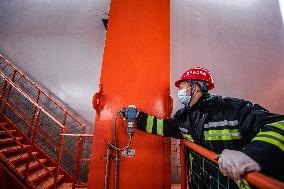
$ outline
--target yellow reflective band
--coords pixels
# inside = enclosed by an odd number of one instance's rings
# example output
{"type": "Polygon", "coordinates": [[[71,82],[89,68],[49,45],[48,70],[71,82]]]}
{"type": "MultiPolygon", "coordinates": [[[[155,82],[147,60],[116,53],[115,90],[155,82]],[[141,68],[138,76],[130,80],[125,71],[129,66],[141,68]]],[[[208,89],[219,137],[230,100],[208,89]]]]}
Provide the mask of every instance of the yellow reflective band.
{"type": "Polygon", "coordinates": [[[204,134],[209,134],[207,135],[212,134],[214,134],[225,133],[223,134],[228,133],[239,133],[239,130],[237,129],[232,129],[234,130],[228,129],[224,129],[222,130],[212,130],[204,131],[204,134]]]}
{"type": "Polygon", "coordinates": [[[241,134],[238,129],[225,129],[221,130],[214,130],[204,131],[204,136],[205,140],[231,140],[240,139],[242,138],[241,134]]]}
{"type": "Polygon", "coordinates": [[[163,120],[161,119],[157,119],[157,135],[164,136],[163,131],[163,120]]]}
{"type": "Polygon", "coordinates": [[[242,179],[241,179],[237,181],[235,181],[239,189],[251,189],[251,188],[246,180],[242,179]]]}
{"type": "Polygon", "coordinates": [[[279,121],[281,122],[277,122],[268,124],[267,125],[273,126],[279,129],[284,131],[284,127],[283,123],[282,125],[283,121],[279,121]]]}
{"type": "Polygon", "coordinates": [[[205,140],[231,140],[240,139],[243,137],[239,136],[210,136],[212,137],[208,136],[210,137],[205,137],[205,140]]]}
{"type": "Polygon", "coordinates": [[[183,136],[183,137],[192,142],[194,142],[193,137],[192,139],[191,135],[187,134],[181,132],[183,136]]]}
{"type": "Polygon", "coordinates": [[[150,114],[147,119],[146,132],[151,133],[152,133],[153,124],[154,116],[150,116],[150,114]]]}
{"type": "Polygon", "coordinates": [[[255,141],[256,140],[264,142],[269,143],[276,146],[282,151],[284,152],[284,136],[278,133],[271,131],[267,131],[269,132],[262,132],[258,133],[258,134],[255,138],[254,137],[252,141],[255,141]]]}
{"type": "Polygon", "coordinates": [[[256,136],[265,134],[266,135],[270,135],[274,137],[278,138],[284,142],[284,136],[276,132],[272,131],[262,131],[264,132],[260,132],[257,134],[258,135],[256,136]]]}

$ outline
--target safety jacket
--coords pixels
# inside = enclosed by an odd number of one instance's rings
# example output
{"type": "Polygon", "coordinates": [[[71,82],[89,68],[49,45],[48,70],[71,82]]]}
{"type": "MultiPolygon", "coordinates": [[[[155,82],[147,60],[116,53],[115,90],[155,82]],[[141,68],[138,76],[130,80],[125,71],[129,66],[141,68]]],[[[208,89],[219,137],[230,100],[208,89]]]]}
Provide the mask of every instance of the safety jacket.
{"type": "Polygon", "coordinates": [[[172,119],[162,120],[140,111],[138,118],[138,128],[150,133],[168,137],[173,137],[178,139],[185,138],[206,148],[219,154],[225,149],[238,150],[243,152],[260,164],[263,173],[267,174],[284,181],[284,116],[272,113],[268,111],[261,106],[242,99],[230,98],[223,98],[219,96],[206,93],[201,98],[195,105],[190,108],[184,108],[178,111],[172,119]]]}

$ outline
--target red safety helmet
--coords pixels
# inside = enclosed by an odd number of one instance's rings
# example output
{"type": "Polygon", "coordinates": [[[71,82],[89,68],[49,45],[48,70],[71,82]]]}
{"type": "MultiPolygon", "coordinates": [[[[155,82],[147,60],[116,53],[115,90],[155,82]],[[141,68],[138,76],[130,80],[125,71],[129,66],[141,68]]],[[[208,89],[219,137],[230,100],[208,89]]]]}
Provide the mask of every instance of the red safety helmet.
{"type": "Polygon", "coordinates": [[[178,87],[181,82],[185,80],[195,80],[204,81],[208,83],[208,90],[210,90],[214,88],[214,83],[213,78],[209,71],[205,68],[197,67],[187,70],[180,78],[180,79],[175,82],[175,86],[178,87]]]}

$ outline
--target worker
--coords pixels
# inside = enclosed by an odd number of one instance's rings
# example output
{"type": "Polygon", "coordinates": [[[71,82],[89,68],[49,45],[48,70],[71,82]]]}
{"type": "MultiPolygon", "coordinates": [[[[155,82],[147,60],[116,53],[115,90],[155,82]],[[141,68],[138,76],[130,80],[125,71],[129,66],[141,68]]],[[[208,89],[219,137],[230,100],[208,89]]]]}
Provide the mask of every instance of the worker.
{"type": "Polygon", "coordinates": [[[245,172],[256,171],[261,171],[265,174],[267,174],[284,181],[284,116],[269,112],[261,106],[242,99],[226,97],[226,98],[208,93],[208,91],[214,88],[214,84],[212,76],[206,68],[196,67],[188,70],[175,82],[175,86],[179,88],[178,97],[184,107],[178,111],[173,118],[164,120],[147,114],[140,110],[137,120],[137,127],[149,133],[167,137],[173,137],[179,139],[184,138],[204,147],[219,154],[219,158],[218,162],[220,170],[223,174],[235,180],[239,180],[245,172]]]}

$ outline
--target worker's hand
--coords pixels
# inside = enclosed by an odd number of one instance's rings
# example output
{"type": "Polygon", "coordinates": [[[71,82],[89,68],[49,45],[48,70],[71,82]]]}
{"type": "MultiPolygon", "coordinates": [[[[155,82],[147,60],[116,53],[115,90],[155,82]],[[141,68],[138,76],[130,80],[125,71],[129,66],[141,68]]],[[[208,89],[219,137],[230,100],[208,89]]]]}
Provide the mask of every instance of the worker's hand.
{"type": "Polygon", "coordinates": [[[239,180],[242,175],[246,172],[255,171],[260,171],[260,167],[258,163],[242,152],[233,150],[229,150],[225,149],[221,154],[218,161],[219,167],[222,174],[231,178],[235,180],[239,180]]]}

